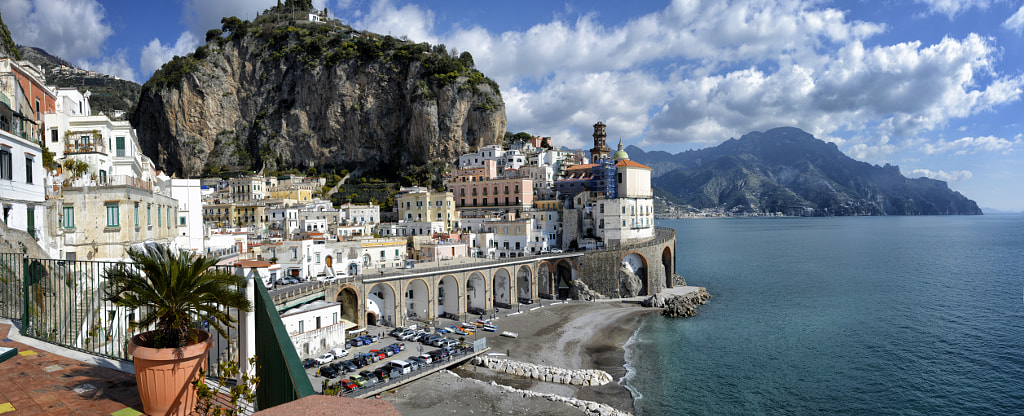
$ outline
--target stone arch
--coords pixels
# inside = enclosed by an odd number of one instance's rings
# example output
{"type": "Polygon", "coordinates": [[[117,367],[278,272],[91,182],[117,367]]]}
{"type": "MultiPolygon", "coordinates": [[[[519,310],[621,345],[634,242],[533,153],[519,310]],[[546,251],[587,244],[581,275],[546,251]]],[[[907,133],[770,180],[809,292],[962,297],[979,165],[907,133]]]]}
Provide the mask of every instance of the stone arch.
{"type": "Polygon", "coordinates": [[[461,298],[461,293],[460,286],[456,277],[452,275],[445,275],[439,280],[436,292],[437,294],[437,316],[447,316],[453,318],[461,313],[459,302],[461,298]]]}
{"type": "Polygon", "coordinates": [[[355,261],[351,261],[348,265],[347,271],[349,275],[353,276],[361,274],[360,273],[360,263],[355,261]]]}
{"type": "Polygon", "coordinates": [[[406,282],[405,289],[403,295],[406,316],[426,319],[430,317],[430,295],[429,286],[425,280],[421,278],[416,278],[406,282]]]}
{"type": "Polygon", "coordinates": [[[533,289],[533,280],[532,271],[529,265],[523,265],[518,268],[516,279],[517,297],[517,302],[521,299],[528,299],[532,300],[534,298],[533,289]]]}
{"type": "Polygon", "coordinates": [[[629,251],[620,258],[620,264],[618,276],[618,289],[620,297],[646,296],[650,294],[650,270],[648,260],[643,254],[637,251],[629,251]],[[639,285],[636,284],[634,277],[639,280],[639,285]]]}
{"type": "Polygon", "coordinates": [[[485,312],[487,308],[487,301],[486,303],[487,293],[486,280],[480,272],[474,272],[466,279],[466,303],[468,312],[477,314],[485,312]]]}
{"type": "Polygon", "coordinates": [[[567,298],[572,285],[577,276],[577,269],[576,265],[572,260],[563,258],[555,262],[555,266],[553,282],[554,288],[559,298],[567,298]]]}
{"type": "Polygon", "coordinates": [[[367,325],[374,325],[374,326],[378,324],[378,316],[376,313],[368,311],[366,315],[366,319],[367,325]]]}
{"type": "Polygon", "coordinates": [[[511,306],[512,286],[511,277],[507,268],[498,268],[494,273],[492,278],[493,298],[493,302],[496,308],[499,305],[507,308],[511,306]]]}
{"type": "Polygon", "coordinates": [[[368,313],[367,318],[369,324],[370,312],[374,312],[376,316],[377,325],[395,326],[398,318],[396,296],[396,291],[393,286],[386,282],[381,282],[371,287],[366,296],[366,309],[368,313]]]}
{"type": "Polygon", "coordinates": [[[551,264],[545,261],[539,264],[538,269],[538,296],[550,299],[552,296],[552,281],[553,281],[552,277],[551,264]]]}
{"type": "Polygon", "coordinates": [[[675,273],[674,266],[674,258],[672,255],[672,251],[670,247],[666,246],[662,252],[662,265],[664,270],[665,280],[665,287],[672,288],[674,283],[673,278],[675,273]]]}
{"type": "Polygon", "coordinates": [[[338,290],[334,297],[335,301],[340,304],[341,314],[341,319],[351,322],[356,326],[360,326],[360,312],[359,295],[357,289],[351,285],[345,285],[338,290]]]}

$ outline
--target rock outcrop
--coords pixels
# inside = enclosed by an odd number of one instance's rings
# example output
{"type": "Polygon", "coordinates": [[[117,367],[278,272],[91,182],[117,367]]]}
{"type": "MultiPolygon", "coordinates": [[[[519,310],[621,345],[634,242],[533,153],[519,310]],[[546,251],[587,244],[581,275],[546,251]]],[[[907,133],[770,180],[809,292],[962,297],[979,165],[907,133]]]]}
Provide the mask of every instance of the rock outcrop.
{"type": "Polygon", "coordinates": [[[544,366],[511,360],[477,356],[473,360],[474,365],[485,367],[492,370],[548,382],[581,386],[603,385],[613,381],[611,375],[601,370],[570,370],[556,367],[544,366]]]}
{"type": "MultiPolygon", "coordinates": [[[[605,404],[591,401],[567,397],[553,394],[536,392],[529,390],[518,389],[491,381],[489,385],[500,388],[507,392],[520,394],[524,397],[541,397],[553,402],[559,402],[567,404],[582,410],[588,414],[596,416],[630,416],[631,413],[621,411],[605,404]]],[[[447,370],[441,370],[453,376],[458,377],[458,375],[447,370]]],[[[483,381],[477,380],[472,380],[479,383],[484,383],[483,381]]]]}
{"type": "Polygon", "coordinates": [[[569,298],[576,300],[592,301],[594,300],[603,299],[606,297],[588,287],[589,286],[581,280],[575,280],[570,289],[569,298]]]}
{"type": "Polygon", "coordinates": [[[662,293],[655,294],[643,300],[640,305],[647,307],[663,308],[662,315],[669,317],[690,317],[696,315],[697,306],[704,304],[712,297],[703,286],[696,291],[678,296],[669,295],[662,293]]]}
{"type": "Polygon", "coordinates": [[[620,266],[618,274],[619,290],[621,297],[634,297],[639,295],[643,289],[643,281],[639,275],[638,275],[627,266],[623,264],[620,266]]]}
{"type": "Polygon", "coordinates": [[[448,53],[442,45],[432,46],[354,30],[335,21],[319,23],[275,19],[271,10],[252,23],[225,19],[224,31],[216,30],[207,35],[207,44],[185,57],[177,57],[163,66],[144,86],[132,120],[144,152],[161,169],[184,176],[233,171],[305,169],[310,167],[392,171],[407,164],[419,164],[436,159],[450,160],[476,147],[501,143],[506,127],[504,105],[496,84],[474,69],[471,56],[464,52],[458,57],[448,53]]]}

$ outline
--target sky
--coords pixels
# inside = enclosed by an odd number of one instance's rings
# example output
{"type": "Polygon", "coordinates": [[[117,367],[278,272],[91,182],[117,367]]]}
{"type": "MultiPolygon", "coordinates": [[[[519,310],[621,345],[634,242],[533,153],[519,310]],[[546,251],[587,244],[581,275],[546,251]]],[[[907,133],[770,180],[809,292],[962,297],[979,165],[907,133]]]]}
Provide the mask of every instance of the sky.
{"type": "MultiPolygon", "coordinates": [[[[987,208],[1024,212],[1024,0],[776,1],[741,0],[613,1],[484,1],[314,0],[313,5],[355,28],[471,52],[478,69],[500,84],[510,131],[553,137],[554,145],[589,149],[594,122],[605,122],[610,145],[615,142],[674,153],[716,145],[728,139],[781,126],[795,126],[836,145],[849,156],[869,163],[898,165],[905,176],[937,178],[987,208]]],[[[207,29],[220,28],[220,17],[233,16],[250,20],[277,0],[178,0],[174,1],[0,0],[0,13],[17,43],[40,47],[79,66],[143,83],[172,56],[187,54],[203,43],[207,29]]]]}

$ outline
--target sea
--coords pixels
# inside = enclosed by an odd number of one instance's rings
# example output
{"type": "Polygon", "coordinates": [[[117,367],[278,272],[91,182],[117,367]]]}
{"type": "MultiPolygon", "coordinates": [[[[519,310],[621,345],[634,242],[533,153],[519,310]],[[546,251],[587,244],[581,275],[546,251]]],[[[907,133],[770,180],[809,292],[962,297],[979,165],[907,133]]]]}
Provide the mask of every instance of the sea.
{"type": "Polygon", "coordinates": [[[637,415],[1024,415],[1024,215],[957,216],[706,219],[668,220],[658,223],[677,230],[677,269],[690,285],[706,287],[713,297],[693,318],[673,319],[650,315],[626,344],[627,374],[622,381],[633,393],[637,415]]]}

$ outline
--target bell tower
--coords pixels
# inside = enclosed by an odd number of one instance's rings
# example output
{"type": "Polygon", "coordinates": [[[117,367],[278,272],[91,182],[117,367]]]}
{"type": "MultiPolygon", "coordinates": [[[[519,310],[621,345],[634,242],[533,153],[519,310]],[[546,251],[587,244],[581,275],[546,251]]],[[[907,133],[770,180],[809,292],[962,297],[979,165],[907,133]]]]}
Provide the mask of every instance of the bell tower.
{"type": "Polygon", "coordinates": [[[594,147],[590,150],[591,156],[591,163],[597,163],[602,160],[608,159],[611,149],[606,146],[606,134],[605,130],[606,126],[603,122],[599,121],[594,126],[593,124],[594,130],[593,136],[594,140],[594,147]]]}

